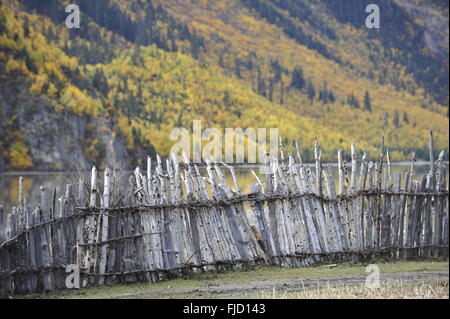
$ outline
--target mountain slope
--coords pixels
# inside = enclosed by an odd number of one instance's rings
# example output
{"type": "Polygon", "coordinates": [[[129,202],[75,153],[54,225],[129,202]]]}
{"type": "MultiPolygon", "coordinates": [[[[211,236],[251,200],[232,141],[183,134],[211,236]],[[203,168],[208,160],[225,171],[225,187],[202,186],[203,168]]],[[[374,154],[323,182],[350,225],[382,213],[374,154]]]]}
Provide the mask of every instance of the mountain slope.
{"type": "MultiPolygon", "coordinates": [[[[178,126],[192,128],[192,120],[201,119],[203,127],[278,127],[288,146],[296,138],[305,144],[305,158],[311,159],[310,143],[317,135],[324,150],[324,159],[332,159],[339,148],[347,148],[352,140],[376,156],[380,132],[386,133],[392,159],[404,159],[412,150],[425,159],[427,128],[435,130],[438,148],[448,148],[448,82],[448,52],[433,52],[422,39],[425,31],[408,10],[390,2],[379,3],[392,11],[401,10],[401,20],[385,28],[399,28],[392,36],[372,34],[327,2],[314,1],[230,0],[219,2],[202,0],[144,1],[78,1],[82,12],[82,28],[70,30],[65,27],[64,1],[13,1],[1,4],[0,19],[0,169],[67,168],[73,160],[83,159],[98,165],[116,165],[129,159],[134,166],[149,153],[158,152],[167,155],[173,143],[169,138],[171,130],[178,126]]],[[[342,1],[340,9],[350,4],[342,1]]]]}

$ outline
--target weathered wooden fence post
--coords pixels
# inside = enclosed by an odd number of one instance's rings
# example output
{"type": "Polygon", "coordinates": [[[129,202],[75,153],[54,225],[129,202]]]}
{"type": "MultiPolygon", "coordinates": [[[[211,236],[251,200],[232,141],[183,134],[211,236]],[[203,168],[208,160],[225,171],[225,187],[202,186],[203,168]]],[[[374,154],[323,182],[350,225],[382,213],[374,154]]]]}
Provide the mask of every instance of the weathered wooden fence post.
{"type": "MultiPolygon", "coordinates": [[[[86,229],[88,233],[88,238],[87,245],[85,249],[85,259],[84,264],[86,268],[87,273],[95,273],[96,270],[95,267],[97,260],[96,256],[97,248],[94,244],[96,241],[96,219],[97,219],[95,215],[91,215],[87,217],[87,225],[86,229]]],[[[97,184],[97,171],[95,165],[91,171],[91,175],[89,207],[93,209],[97,206],[97,196],[99,192],[97,184]]],[[[96,278],[91,275],[88,279],[90,283],[93,283],[96,278]]],[[[97,212],[94,210],[89,212],[91,214],[97,212]]],[[[98,228],[100,226],[97,224],[98,228]]]]}
{"type": "Polygon", "coordinates": [[[411,171],[406,173],[404,187],[400,173],[392,174],[389,152],[384,149],[384,136],[381,137],[380,160],[375,163],[367,162],[364,151],[359,168],[355,143],[351,145],[351,170],[349,174],[342,150],[338,152],[338,195],[331,166],[322,167],[321,154],[316,138],[314,142],[315,169],[303,164],[296,144],[299,166],[291,153],[285,158],[280,139],[281,162],[273,158],[268,161],[265,191],[258,176],[254,174],[258,184],[251,186],[249,195],[241,192],[233,167],[207,159],[206,171],[207,177],[203,177],[198,166],[190,163],[185,153],[185,170],[181,172],[175,153],[165,161],[165,171],[161,158],[157,155],[157,164],[153,173],[151,159],[147,157],[147,170],[143,175],[138,167],[128,179],[128,185],[120,186],[111,180],[111,170],[104,171],[103,191],[100,195],[95,166],[91,172],[90,192],[86,198],[85,182],[80,180],[78,186],[78,203],[75,202],[71,184],[66,185],[66,193],[57,198],[55,188],[40,187],[40,205],[32,212],[24,195],[23,178],[19,178],[18,204],[8,215],[0,205],[0,290],[7,293],[25,293],[64,288],[66,265],[76,262],[81,268],[84,286],[88,282],[102,284],[120,279],[125,282],[154,281],[182,276],[188,271],[207,271],[250,266],[258,262],[288,266],[304,266],[331,257],[382,255],[393,259],[448,255],[448,188],[443,151],[434,162],[434,141],[430,131],[430,171],[418,182],[414,180],[414,155],[411,164],[411,171]],[[225,178],[224,167],[228,169],[232,183],[230,187],[225,178]],[[245,203],[249,203],[253,218],[249,218],[245,203]],[[387,168],[383,170],[384,155],[387,160],[387,168]]]}
{"type": "Polygon", "coordinates": [[[4,210],[4,209],[3,205],[0,205],[0,243],[6,240],[6,213],[4,210]]]}
{"type": "MultiPolygon", "coordinates": [[[[74,213],[77,215],[75,220],[76,240],[75,238],[76,244],[76,263],[80,270],[81,273],[82,267],[84,262],[83,253],[85,251],[84,246],[84,232],[85,220],[80,210],[78,210],[74,213]]],[[[81,178],[78,183],[78,204],[77,202],[79,208],[83,208],[86,206],[85,197],[85,186],[84,182],[81,178]]],[[[85,280],[83,280],[82,283],[85,284],[85,280]]]]}
{"type": "Polygon", "coordinates": [[[430,168],[431,182],[430,189],[434,191],[436,188],[435,176],[436,172],[435,171],[434,152],[434,145],[433,134],[431,130],[429,132],[429,152],[430,168]]]}
{"type": "MultiPolygon", "coordinates": [[[[362,235],[361,231],[362,231],[360,222],[362,213],[361,207],[357,198],[353,198],[349,206],[351,210],[352,226],[354,238],[355,246],[355,250],[362,251],[362,235]]],[[[356,181],[357,179],[357,158],[356,147],[353,142],[351,145],[351,172],[350,191],[349,195],[356,195],[358,190],[356,181]]]]}
{"type": "Polygon", "coordinates": [[[51,230],[49,226],[50,216],[50,206],[48,200],[48,193],[45,187],[41,186],[41,200],[40,223],[42,223],[42,227],[40,227],[40,235],[42,262],[41,266],[43,275],[44,291],[51,290],[53,286],[53,277],[51,272],[49,269],[53,262],[52,255],[51,234],[51,230]]]}
{"type": "MultiPolygon", "coordinates": [[[[109,232],[108,223],[109,223],[108,216],[109,211],[108,210],[110,198],[110,172],[109,168],[106,168],[104,174],[104,181],[103,204],[103,208],[104,208],[103,212],[104,216],[102,216],[102,220],[101,239],[102,243],[101,248],[101,256],[99,272],[100,275],[104,275],[106,270],[107,258],[108,245],[105,243],[108,239],[108,230],[109,232]]],[[[105,281],[105,277],[101,276],[99,279],[99,284],[102,285],[105,281]]]]}
{"type": "MultiPolygon", "coordinates": [[[[444,245],[443,235],[446,204],[445,206],[444,196],[435,196],[435,208],[434,221],[433,244],[435,246],[433,250],[433,256],[436,257],[440,256],[445,250],[439,247],[444,245]]],[[[444,157],[444,150],[439,155],[437,166],[438,167],[437,176],[436,189],[438,193],[445,190],[445,179],[446,175],[444,171],[444,165],[443,161],[444,157]]]]}
{"type": "Polygon", "coordinates": [[[35,238],[35,228],[31,228],[34,226],[34,221],[31,208],[27,205],[26,212],[26,239],[28,243],[27,249],[28,249],[27,263],[28,267],[34,270],[28,274],[28,293],[31,293],[37,291],[37,275],[34,271],[36,268],[36,261],[35,238]]]}
{"type": "Polygon", "coordinates": [[[399,194],[401,190],[401,174],[397,172],[394,176],[394,186],[393,190],[395,194],[393,197],[393,204],[392,231],[393,233],[391,245],[392,246],[391,257],[396,258],[398,252],[397,247],[399,247],[399,236],[401,236],[400,231],[401,216],[402,200],[402,196],[399,194]]]}

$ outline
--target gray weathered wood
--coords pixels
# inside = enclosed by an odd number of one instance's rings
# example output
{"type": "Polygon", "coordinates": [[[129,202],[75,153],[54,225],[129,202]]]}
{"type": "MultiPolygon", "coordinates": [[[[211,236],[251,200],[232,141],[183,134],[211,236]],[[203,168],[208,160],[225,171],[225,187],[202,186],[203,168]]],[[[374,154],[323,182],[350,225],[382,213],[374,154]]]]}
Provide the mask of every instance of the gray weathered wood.
{"type": "Polygon", "coordinates": [[[7,237],[6,236],[6,222],[7,218],[6,217],[6,213],[4,210],[3,205],[0,205],[0,243],[3,241],[5,241],[7,237]]]}
{"type": "MultiPolygon", "coordinates": [[[[420,182],[414,182],[414,157],[403,188],[401,174],[392,174],[389,153],[385,150],[383,135],[380,149],[381,159],[374,164],[366,161],[366,152],[358,163],[355,143],[351,147],[351,172],[349,172],[342,151],[338,152],[338,196],[331,166],[323,167],[318,141],[314,141],[314,168],[302,163],[298,146],[297,155],[300,164],[296,164],[293,154],[284,152],[280,143],[281,163],[272,157],[266,164],[266,185],[254,174],[257,184],[250,185],[250,194],[243,194],[233,167],[206,159],[206,177],[202,176],[201,167],[191,164],[184,153],[186,166],[181,168],[174,153],[164,162],[158,155],[154,171],[149,156],[145,174],[137,167],[128,179],[128,185],[118,186],[111,180],[111,170],[105,169],[102,196],[99,191],[96,168],[92,168],[89,193],[85,191],[86,182],[80,180],[78,184],[78,197],[75,201],[70,184],[66,186],[66,192],[58,196],[55,187],[41,187],[39,207],[32,211],[24,196],[23,179],[19,180],[18,204],[8,215],[0,205],[0,290],[10,293],[25,293],[64,288],[66,274],[64,270],[65,265],[75,263],[81,266],[83,283],[111,283],[118,282],[155,281],[182,276],[190,271],[234,269],[261,263],[286,266],[306,266],[329,257],[357,259],[361,254],[375,257],[379,255],[392,258],[415,258],[419,256],[448,256],[448,185],[446,181],[446,165],[443,151],[420,182]],[[229,186],[223,168],[227,169],[232,181],[229,186]],[[383,170],[384,155],[387,161],[387,169],[383,170]]],[[[430,155],[434,154],[432,136],[430,132],[430,155]]]]}
{"type": "MultiPolygon", "coordinates": [[[[107,168],[104,173],[104,178],[103,201],[103,208],[105,208],[104,213],[106,214],[102,218],[101,241],[104,242],[108,239],[109,223],[109,218],[107,214],[110,200],[110,170],[107,168]]],[[[108,244],[103,244],[101,248],[101,258],[99,271],[100,275],[105,274],[106,270],[107,260],[108,244]]],[[[105,281],[105,277],[99,277],[99,284],[103,284],[105,281]]]]}
{"type": "Polygon", "coordinates": [[[429,132],[429,151],[430,169],[431,183],[430,188],[431,190],[435,190],[436,188],[435,175],[436,175],[434,157],[434,145],[433,134],[431,130],[429,132]]]}

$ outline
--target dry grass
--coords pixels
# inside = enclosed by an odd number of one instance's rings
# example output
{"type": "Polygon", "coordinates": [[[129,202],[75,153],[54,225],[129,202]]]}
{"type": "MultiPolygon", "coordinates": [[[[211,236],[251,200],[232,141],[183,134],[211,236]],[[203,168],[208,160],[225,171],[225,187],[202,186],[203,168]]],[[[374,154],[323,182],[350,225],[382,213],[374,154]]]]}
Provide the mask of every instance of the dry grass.
{"type": "MultiPolygon", "coordinates": [[[[333,268],[325,267],[319,264],[308,267],[291,268],[269,267],[258,267],[251,269],[193,274],[186,278],[154,283],[145,283],[123,284],[90,287],[77,290],[65,290],[15,297],[20,298],[121,298],[125,297],[156,298],[160,292],[164,291],[164,298],[226,298],[226,295],[212,294],[206,290],[210,285],[213,290],[224,285],[241,285],[247,282],[249,286],[259,281],[273,281],[274,286],[280,281],[301,278],[322,278],[325,282],[328,277],[360,275],[367,275],[365,264],[355,263],[342,263],[333,268]],[[191,291],[202,290],[202,297],[191,291]]],[[[254,294],[242,296],[237,293],[232,296],[236,298],[361,298],[369,298],[364,296],[364,287],[349,286],[345,287],[324,289],[312,289],[306,290],[300,286],[298,289],[303,291],[289,292],[267,290],[262,297],[262,289],[257,296],[258,291],[254,291],[254,294]]],[[[448,260],[425,260],[421,261],[400,261],[390,262],[374,261],[380,268],[381,274],[444,272],[448,272],[449,266],[448,260]]],[[[400,298],[406,298],[411,292],[410,286],[419,291],[414,298],[424,298],[431,294],[448,298],[448,282],[439,283],[445,287],[439,287],[437,280],[430,283],[431,289],[426,288],[424,283],[419,284],[405,283],[394,285],[390,284],[392,294],[385,292],[385,284],[376,292],[372,292],[372,298],[380,298],[379,294],[390,295],[400,298]],[[444,288],[447,290],[444,295],[442,292],[444,288]]]]}
{"type": "Polygon", "coordinates": [[[326,287],[315,289],[311,289],[295,292],[281,292],[276,290],[258,295],[257,298],[268,299],[449,299],[449,285],[448,281],[437,281],[435,282],[400,282],[385,284],[381,284],[380,288],[368,288],[364,285],[352,286],[330,287],[326,287]]]}

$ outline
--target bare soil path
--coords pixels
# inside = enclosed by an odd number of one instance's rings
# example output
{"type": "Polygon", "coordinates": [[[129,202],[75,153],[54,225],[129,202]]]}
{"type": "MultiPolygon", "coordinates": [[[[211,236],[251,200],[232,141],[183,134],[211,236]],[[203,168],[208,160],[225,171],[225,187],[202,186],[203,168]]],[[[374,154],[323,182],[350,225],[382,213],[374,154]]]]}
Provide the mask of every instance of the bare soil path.
{"type": "MultiPolygon", "coordinates": [[[[355,285],[361,285],[365,283],[367,275],[357,274],[353,275],[344,275],[324,277],[277,279],[272,279],[252,281],[219,285],[209,285],[205,287],[191,288],[173,288],[170,286],[164,288],[145,290],[137,293],[133,293],[116,296],[116,298],[182,298],[186,297],[193,298],[243,298],[247,297],[251,298],[263,292],[277,291],[292,292],[323,287],[333,287],[355,285]]],[[[388,273],[380,275],[380,283],[415,282],[449,281],[449,272],[402,272],[400,273],[388,273]]]]}
{"type": "MultiPolygon", "coordinates": [[[[14,296],[18,298],[148,298],[152,299],[161,298],[180,298],[185,299],[202,298],[269,298],[273,293],[290,295],[299,292],[310,292],[317,291],[317,288],[350,287],[363,287],[370,272],[367,267],[367,263],[342,262],[337,264],[318,264],[310,267],[286,268],[271,266],[242,269],[219,272],[209,272],[193,273],[186,278],[152,283],[118,284],[85,288],[78,290],[64,290],[25,296],[14,296]]],[[[404,291],[410,289],[408,285],[435,283],[448,289],[449,275],[449,267],[448,258],[412,261],[370,261],[379,267],[381,284],[400,284],[404,291]]],[[[425,292],[430,288],[424,288],[425,292]]]]}

